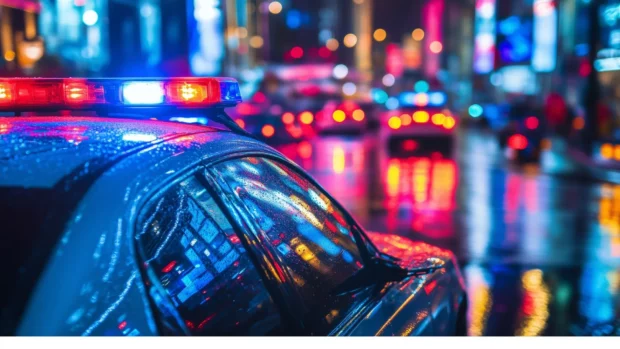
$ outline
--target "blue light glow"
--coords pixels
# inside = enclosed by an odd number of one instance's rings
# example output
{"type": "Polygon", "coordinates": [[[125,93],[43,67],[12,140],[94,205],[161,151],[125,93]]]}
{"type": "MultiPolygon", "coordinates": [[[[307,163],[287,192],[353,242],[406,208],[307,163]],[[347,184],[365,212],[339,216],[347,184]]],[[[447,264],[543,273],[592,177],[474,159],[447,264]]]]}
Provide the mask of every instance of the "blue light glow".
{"type": "Polygon", "coordinates": [[[429,104],[433,106],[441,106],[445,104],[447,99],[446,94],[442,92],[432,92],[430,93],[429,94],[429,104]]]}
{"type": "Polygon", "coordinates": [[[296,29],[300,27],[302,21],[300,12],[296,10],[291,10],[287,12],[286,23],[289,28],[296,29]]]}
{"type": "Polygon", "coordinates": [[[470,116],[474,118],[480,117],[483,113],[483,107],[478,104],[474,104],[470,106],[468,111],[469,111],[470,116]]]}
{"type": "Polygon", "coordinates": [[[416,93],[412,92],[404,92],[400,94],[399,101],[400,105],[409,106],[413,105],[415,100],[416,93]]]}
{"type": "Polygon", "coordinates": [[[125,104],[144,105],[159,104],[163,104],[165,94],[164,87],[162,82],[127,82],[122,85],[122,90],[123,100],[125,104]]]}
{"type": "Polygon", "coordinates": [[[421,93],[428,92],[428,91],[430,87],[427,81],[422,80],[415,83],[414,88],[415,91],[421,93]]]}
{"type": "Polygon", "coordinates": [[[373,99],[376,103],[382,104],[386,102],[387,101],[389,97],[387,93],[383,90],[378,88],[375,88],[371,90],[371,94],[373,99]]]}
{"type": "Polygon", "coordinates": [[[221,97],[221,101],[234,102],[241,103],[242,101],[239,84],[235,81],[221,81],[220,84],[221,97]]]}
{"type": "Polygon", "coordinates": [[[399,106],[399,100],[395,97],[389,97],[385,104],[386,108],[390,110],[394,110],[398,108],[399,106]]]}

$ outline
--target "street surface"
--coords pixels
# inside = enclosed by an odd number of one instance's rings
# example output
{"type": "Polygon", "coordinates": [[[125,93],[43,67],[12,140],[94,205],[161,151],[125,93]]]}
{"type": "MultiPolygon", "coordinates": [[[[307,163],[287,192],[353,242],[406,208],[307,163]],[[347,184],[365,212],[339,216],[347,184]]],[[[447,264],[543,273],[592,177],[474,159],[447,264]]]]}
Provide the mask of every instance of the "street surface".
{"type": "Polygon", "coordinates": [[[462,266],[467,285],[469,301],[469,335],[592,335],[619,334],[620,293],[620,186],[542,175],[536,165],[516,166],[505,161],[492,136],[474,131],[460,131],[456,155],[447,158],[439,154],[421,158],[390,158],[379,140],[372,134],[356,137],[333,136],[322,137],[295,145],[279,146],[280,150],[310,173],[355,216],[366,229],[421,240],[453,250],[462,266]]]}

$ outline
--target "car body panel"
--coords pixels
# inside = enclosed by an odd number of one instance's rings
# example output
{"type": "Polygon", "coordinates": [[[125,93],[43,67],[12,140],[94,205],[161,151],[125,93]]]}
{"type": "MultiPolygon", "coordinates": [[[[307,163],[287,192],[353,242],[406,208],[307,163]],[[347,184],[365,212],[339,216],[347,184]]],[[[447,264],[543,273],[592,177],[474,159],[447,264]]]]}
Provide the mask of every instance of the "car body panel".
{"type": "Polygon", "coordinates": [[[451,252],[420,242],[416,242],[400,236],[373,232],[366,233],[381,252],[400,259],[400,264],[409,268],[418,268],[441,267],[430,274],[406,279],[390,286],[384,291],[384,295],[377,300],[373,308],[353,332],[354,335],[392,335],[396,336],[433,335],[452,335],[454,330],[453,325],[456,321],[460,303],[464,294],[464,281],[456,265],[454,256],[451,252]]]}
{"type": "Polygon", "coordinates": [[[162,186],[183,172],[197,169],[202,161],[211,158],[218,158],[235,152],[252,151],[270,152],[270,148],[260,142],[228,132],[213,132],[203,127],[206,132],[179,136],[123,159],[94,182],[77,207],[36,286],[17,333],[21,335],[47,335],[60,334],[75,335],[136,334],[149,335],[156,334],[135,257],[132,235],[137,212],[142,202],[162,186]]]}
{"type": "MultiPolygon", "coordinates": [[[[144,204],[168,185],[198,171],[212,162],[243,155],[260,155],[276,157],[292,166],[296,166],[279,153],[261,142],[229,132],[213,132],[212,128],[163,122],[135,121],[135,128],[128,127],[132,122],[114,119],[90,118],[78,119],[55,119],[56,127],[72,127],[76,125],[94,125],[89,130],[100,129],[89,138],[89,147],[84,150],[87,154],[71,164],[82,167],[100,155],[109,160],[109,168],[94,180],[74,211],[37,282],[17,332],[21,335],[155,335],[160,333],[154,320],[143,273],[137,262],[133,237],[137,216],[144,204]],[[132,147],[122,136],[127,130],[155,135],[155,139],[144,137],[132,147]],[[103,153],[97,146],[104,143],[111,149],[103,153]]],[[[435,265],[442,262],[443,267],[431,274],[412,278],[387,286],[357,309],[349,326],[331,334],[340,335],[392,335],[449,334],[456,315],[454,311],[464,296],[462,280],[450,254],[423,244],[405,243],[405,248],[397,249],[404,243],[391,239],[392,252],[410,266],[435,265]]],[[[56,166],[55,162],[71,157],[68,152],[59,152],[59,158],[50,150],[43,164],[32,169],[32,177],[45,172],[45,168],[56,166]]],[[[381,244],[381,238],[374,237],[375,243],[382,252],[387,247],[381,244]]],[[[4,168],[5,172],[17,175],[18,171],[4,168]]],[[[26,119],[16,120],[12,118],[2,121],[21,122],[26,119]]],[[[30,120],[34,124],[43,119],[30,120]]],[[[24,185],[31,183],[25,179],[24,185]]]]}
{"type": "Polygon", "coordinates": [[[4,144],[0,161],[0,185],[6,186],[43,187],[51,187],[74,168],[89,162],[94,166],[98,159],[106,162],[119,155],[148,144],[160,142],[173,137],[199,132],[215,131],[213,129],[197,126],[151,120],[140,120],[94,117],[65,117],[14,117],[0,118],[3,132],[2,136],[4,144]]]}

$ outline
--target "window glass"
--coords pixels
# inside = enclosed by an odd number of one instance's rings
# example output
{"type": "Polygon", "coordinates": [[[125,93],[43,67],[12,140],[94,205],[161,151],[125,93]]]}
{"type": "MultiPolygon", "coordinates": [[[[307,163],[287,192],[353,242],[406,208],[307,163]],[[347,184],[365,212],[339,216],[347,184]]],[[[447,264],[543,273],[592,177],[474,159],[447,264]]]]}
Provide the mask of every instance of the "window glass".
{"type": "Polygon", "coordinates": [[[353,235],[343,213],[316,187],[286,166],[272,160],[252,157],[234,160],[217,165],[214,169],[217,178],[226,183],[236,199],[244,203],[264,239],[277,251],[284,267],[292,277],[307,305],[312,306],[323,303],[332,296],[330,292],[351,276],[363,266],[353,235]]]}
{"type": "Polygon", "coordinates": [[[280,328],[280,316],[258,273],[230,223],[209,193],[193,176],[169,190],[148,209],[139,225],[136,237],[143,257],[154,272],[191,333],[197,335],[272,335],[280,328]]]}

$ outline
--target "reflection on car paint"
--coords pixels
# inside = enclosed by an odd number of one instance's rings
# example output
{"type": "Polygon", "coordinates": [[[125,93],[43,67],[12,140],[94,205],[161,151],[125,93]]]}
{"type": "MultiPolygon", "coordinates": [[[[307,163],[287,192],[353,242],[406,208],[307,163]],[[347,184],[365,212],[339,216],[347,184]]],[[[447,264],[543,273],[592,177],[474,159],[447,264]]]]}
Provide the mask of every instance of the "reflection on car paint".
{"type": "MultiPolygon", "coordinates": [[[[137,237],[147,261],[159,279],[190,332],[196,334],[227,334],[235,332],[241,334],[266,334],[276,329],[271,326],[260,328],[258,317],[277,317],[274,305],[258,274],[254,268],[243,247],[234,241],[240,242],[232,227],[206,190],[196,179],[192,177],[171,190],[164,196],[164,204],[156,204],[154,213],[147,213],[147,230],[137,237]]],[[[273,324],[277,327],[278,321],[273,324]]]]}

